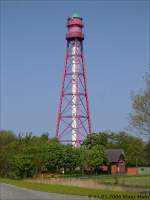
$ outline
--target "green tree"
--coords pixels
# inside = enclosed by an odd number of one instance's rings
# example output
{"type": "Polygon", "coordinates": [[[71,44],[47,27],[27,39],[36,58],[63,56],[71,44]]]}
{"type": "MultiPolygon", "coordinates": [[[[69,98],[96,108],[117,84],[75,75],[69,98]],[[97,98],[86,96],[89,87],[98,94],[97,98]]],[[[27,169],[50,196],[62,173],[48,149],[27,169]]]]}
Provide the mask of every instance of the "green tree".
{"type": "Polygon", "coordinates": [[[150,140],[146,143],[145,148],[145,158],[147,166],[150,166],[150,140]]]}
{"type": "Polygon", "coordinates": [[[100,165],[108,163],[108,161],[106,157],[104,147],[101,145],[94,145],[90,148],[87,148],[90,146],[82,145],[80,148],[80,160],[79,158],[80,167],[82,171],[82,173],[85,171],[90,173],[91,172],[95,171],[100,165]]]}
{"type": "Polygon", "coordinates": [[[48,141],[49,137],[49,134],[48,133],[44,133],[41,135],[41,139],[48,141]]]}
{"type": "Polygon", "coordinates": [[[78,149],[74,147],[71,145],[64,145],[63,150],[62,157],[63,155],[62,159],[63,163],[62,166],[65,170],[66,171],[73,173],[71,172],[75,171],[75,167],[76,169],[79,165],[79,153],[78,149]]]}
{"type": "Polygon", "coordinates": [[[9,175],[10,167],[10,159],[12,156],[14,152],[13,143],[15,143],[17,139],[17,138],[13,132],[11,131],[4,130],[0,131],[0,176],[5,176],[5,177],[9,175]]]}
{"type": "Polygon", "coordinates": [[[139,94],[133,95],[132,100],[133,113],[131,114],[130,121],[131,125],[135,128],[141,133],[150,136],[150,68],[149,66],[149,70],[147,74],[146,75],[145,81],[146,83],[146,89],[143,91],[139,92],[139,94]]]}
{"type": "Polygon", "coordinates": [[[48,144],[48,151],[46,153],[46,165],[45,165],[48,170],[52,171],[56,171],[60,169],[61,168],[63,163],[62,162],[63,157],[62,156],[63,149],[63,145],[59,143],[56,139],[53,139],[49,141],[48,144]]]}
{"type": "Polygon", "coordinates": [[[110,142],[107,146],[107,148],[120,148],[124,150],[127,161],[127,164],[131,166],[135,166],[137,161],[137,164],[141,165],[145,165],[144,152],[145,144],[142,139],[134,136],[132,136],[125,132],[121,132],[117,133],[114,133],[110,134],[110,142]]]}
{"type": "Polygon", "coordinates": [[[33,176],[35,167],[33,164],[33,157],[32,155],[28,155],[20,153],[21,154],[17,154],[12,157],[11,160],[10,164],[11,168],[10,173],[9,171],[9,176],[12,178],[22,178],[29,177],[33,176]]]}
{"type": "Polygon", "coordinates": [[[12,146],[12,151],[11,155],[8,160],[9,162],[10,169],[9,174],[9,176],[16,178],[30,177],[34,174],[36,174],[42,171],[43,171],[47,170],[46,165],[46,160],[48,152],[48,146],[49,140],[43,137],[32,136],[32,134],[30,133],[26,133],[25,136],[21,135],[22,134],[19,135],[17,140],[16,141],[12,146]]]}
{"type": "Polygon", "coordinates": [[[110,135],[106,132],[100,132],[98,133],[94,133],[90,135],[88,135],[86,139],[83,141],[83,145],[88,146],[86,147],[91,148],[96,145],[101,145],[106,146],[108,142],[108,135],[110,135]]]}
{"type": "Polygon", "coordinates": [[[1,130],[3,131],[0,131],[0,149],[3,145],[4,146],[16,140],[16,134],[15,136],[14,132],[5,130],[1,130]]]}
{"type": "Polygon", "coordinates": [[[105,155],[105,153],[104,149],[102,145],[96,145],[92,147],[89,151],[90,151],[89,153],[90,165],[93,169],[97,169],[100,165],[108,163],[108,161],[105,155]]]}

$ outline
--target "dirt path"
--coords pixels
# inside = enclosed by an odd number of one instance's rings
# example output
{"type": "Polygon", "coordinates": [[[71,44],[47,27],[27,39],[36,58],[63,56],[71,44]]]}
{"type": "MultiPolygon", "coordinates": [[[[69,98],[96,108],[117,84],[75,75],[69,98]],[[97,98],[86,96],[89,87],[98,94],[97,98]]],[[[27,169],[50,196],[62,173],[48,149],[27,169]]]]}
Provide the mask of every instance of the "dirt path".
{"type": "Polygon", "coordinates": [[[107,184],[104,184],[96,182],[96,180],[83,179],[75,178],[50,178],[47,183],[50,184],[69,185],[82,187],[86,188],[90,188],[106,190],[119,191],[136,192],[150,191],[150,189],[134,187],[123,186],[107,184]]]}

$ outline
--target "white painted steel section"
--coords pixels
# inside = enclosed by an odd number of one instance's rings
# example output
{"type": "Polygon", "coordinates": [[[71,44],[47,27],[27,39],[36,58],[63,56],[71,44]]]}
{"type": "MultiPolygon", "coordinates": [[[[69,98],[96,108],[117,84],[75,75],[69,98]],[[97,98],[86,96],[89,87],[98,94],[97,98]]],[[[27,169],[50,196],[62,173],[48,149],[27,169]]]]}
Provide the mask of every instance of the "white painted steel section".
{"type": "Polygon", "coordinates": [[[77,145],[77,117],[76,119],[77,115],[77,94],[76,96],[77,92],[77,66],[76,66],[77,64],[75,58],[76,60],[76,47],[74,43],[74,46],[72,48],[72,145],[75,146],[77,145]]]}

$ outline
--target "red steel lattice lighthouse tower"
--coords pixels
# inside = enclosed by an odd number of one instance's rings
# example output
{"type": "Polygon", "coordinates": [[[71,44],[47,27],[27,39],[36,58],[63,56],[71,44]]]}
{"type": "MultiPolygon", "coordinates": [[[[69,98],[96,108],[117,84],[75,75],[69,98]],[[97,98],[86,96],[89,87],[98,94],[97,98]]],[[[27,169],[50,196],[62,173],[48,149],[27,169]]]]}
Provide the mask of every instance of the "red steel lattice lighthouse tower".
{"type": "Polygon", "coordinates": [[[62,84],[59,105],[57,120],[56,132],[56,136],[60,141],[65,142],[71,142],[73,146],[79,146],[81,141],[89,134],[91,134],[91,123],[89,105],[87,85],[86,72],[85,66],[84,59],[83,45],[84,35],[82,31],[83,25],[83,20],[77,13],[69,17],[67,23],[68,31],[66,35],[67,45],[66,50],[66,54],[62,84]]]}

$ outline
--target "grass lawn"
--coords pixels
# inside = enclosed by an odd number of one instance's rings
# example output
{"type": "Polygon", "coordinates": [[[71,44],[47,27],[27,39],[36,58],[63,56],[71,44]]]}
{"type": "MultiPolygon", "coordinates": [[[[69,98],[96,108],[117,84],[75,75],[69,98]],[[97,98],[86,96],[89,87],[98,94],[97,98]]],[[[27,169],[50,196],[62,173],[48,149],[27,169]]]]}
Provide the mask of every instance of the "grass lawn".
{"type": "Polygon", "coordinates": [[[17,186],[26,188],[40,191],[45,192],[57,193],[64,194],[70,194],[74,195],[87,196],[92,197],[90,196],[97,197],[98,197],[103,200],[108,200],[117,199],[122,200],[120,199],[127,200],[132,199],[137,200],[150,199],[150,195],[144,195],[136,193],[121,192],[103,191],[105,190],[94,189],[84,188],[72,186],[56,185],[46,184],[34,183],[22,180],[16,180],[6,179],[0,178],[0,182],[3,183],[5,183],[15,185],[17,186]]]}
{"type": "MultiPolygon", "coordinates": [[[[130,186],[139,187],[150,188],[150,176],[119,176],[117,177],[118,181],[118,185],[123,185],[130,186]]],[[[98,181],[100,183],[104,183],[115,184],[115,178],[112,176],[100,176],[97,178],[95,178],[97,182],[98,181]]]]}

